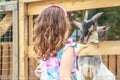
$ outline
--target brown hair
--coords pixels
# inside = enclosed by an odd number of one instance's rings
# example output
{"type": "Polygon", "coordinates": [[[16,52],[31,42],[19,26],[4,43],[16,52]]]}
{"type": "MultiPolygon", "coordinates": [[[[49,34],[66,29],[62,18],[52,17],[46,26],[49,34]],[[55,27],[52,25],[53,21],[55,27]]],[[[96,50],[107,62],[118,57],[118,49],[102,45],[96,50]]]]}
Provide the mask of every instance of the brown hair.
{"type": "Polygon", "coordinates": [[[64,9],[58,6],[50,6],[52,7],[48,7],[42,10],[41,14],[39,15],[35,21],[34,32],[34,50],[37,55],[37,57],[43,60],[47,60],[51,55],[52,57],[57,55],[57,51],[59,51],[64,45],[66,40],[65,37],[66,32],[69,31],[70,27],[70,24],[68,19],[66,15],[65,16],[65,11],[63,10],[64,9]],[[51,54],[52,52],[52,56],[51,54]]]}

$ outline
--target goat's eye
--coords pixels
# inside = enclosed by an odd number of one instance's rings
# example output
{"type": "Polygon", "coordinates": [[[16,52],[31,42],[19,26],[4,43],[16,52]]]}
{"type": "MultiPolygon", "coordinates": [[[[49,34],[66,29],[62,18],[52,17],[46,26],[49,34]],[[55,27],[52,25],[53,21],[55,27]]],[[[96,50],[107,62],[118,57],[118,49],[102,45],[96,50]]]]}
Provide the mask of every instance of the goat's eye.
{"type": "Polygon", "coordinates": [[[95,32],[91,31],[91,35],[95,34],[93,33],[95,32]]]}

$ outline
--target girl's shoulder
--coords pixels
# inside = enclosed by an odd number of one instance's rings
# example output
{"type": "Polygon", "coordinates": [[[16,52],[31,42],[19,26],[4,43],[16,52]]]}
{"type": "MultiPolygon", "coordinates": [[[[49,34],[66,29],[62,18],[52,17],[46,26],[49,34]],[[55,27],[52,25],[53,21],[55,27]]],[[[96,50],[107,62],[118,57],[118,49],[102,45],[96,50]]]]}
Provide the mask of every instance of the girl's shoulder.
{"type": "Polygon", "coordinates": [[[75,55],[76,53],[76,49],[78,48],[79,44],[74,42],[73,41],[72,39],[68,39],[68,41],[63,48],[59,51],[58,52],[57,58],[60,59],[61,59],[62,56],[64,52],[67,48],[71,46],[72,47],[74,48],[75,55]]]}

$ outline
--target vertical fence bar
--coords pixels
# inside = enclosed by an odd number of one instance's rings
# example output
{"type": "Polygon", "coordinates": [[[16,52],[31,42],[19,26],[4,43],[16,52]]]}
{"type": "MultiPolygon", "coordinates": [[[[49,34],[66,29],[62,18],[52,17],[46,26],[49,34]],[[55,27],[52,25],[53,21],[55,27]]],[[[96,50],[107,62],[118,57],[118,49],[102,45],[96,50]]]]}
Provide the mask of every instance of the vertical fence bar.
{"type": "Polygon", "coordinates": [[[39,80],[39,78],[35,76],[35,73],[34,72],[36,68],[38,65],[38,64],[34,57],[30,57],[28,63],[29,61],[29,71],[28,69],[29,73],[28,72],[29,76],[29,80],[39,80]],[[32,65],[33,64],[35,65],[32,65]]]}
{"type": "Polygon", "coordinates": [[[117,80],[120,80],[120,55],[118,55],[117,58],[117,80]]]}
{"type": "Polygon", "coordinates": [[[28,37],[29,41],[29,44],[27,45],[32,45],[33,43],[33,21],[34,23],[33,19],[33,15],[29,15],[29,22],[28,20],[29,24],[29,28],[28,26],[29,30],[29,37],[28,35],[29,39],[28,37]]]}
{"type": "Polygon", "coordinates": [[[28,41],[25,41],[27,39],[24,37],[29,37],[25,35],[25,31],[26,31],[25,27],[27,27],[27,5],[25,3],[21,2],[19,2],[19,50],[20,48],[19,55],[19,66],[20,64],[19,71],[19,76],[20,80],[28,80],[28,66],[27,68],[28,64],[28,58],[26,53],[25,52],[25,48],[27,48],[26,45],[26,43],[24,43],[28,41]]]}
{"type": "Polygon", "coordinates": [[[109,55],[109,68],[111,72],[115,75],[116,75],[116,59],[115,55],[109,55]]]}
{"type": "Polygon", "coordinates": [[[13,80],[18,80],[18,71],[19,73],[18,68],[18,61],[19,63],[18,58],[19,55],[18,54],[19,49],[18,51],[18,15],[17,2],[16,3],[15,7],[16,7],[13,11],[13,70],[14,68],[13,73],[13,80]]]}
{"type": "Polygon", "coordinates": [[[13,60],[13,43],[9,43],[9,62],[12,62],[10,63],[9,64],[9,75],[8,73],[9,77],[9,80],[10,80],[14,79],[12,78],[13,72],[13,63],[14,65],[13,60]]]}
{"type": "Polygon", "coordinates": [[[102,59],[106,67],[108,67],[108,55],[104,55],[103,54],[102,59]]]}
{"type": "Polygon", "coordinates": [[[0,42],[0,78],[1,80],[2,72],[2,44],[0,42]]]}

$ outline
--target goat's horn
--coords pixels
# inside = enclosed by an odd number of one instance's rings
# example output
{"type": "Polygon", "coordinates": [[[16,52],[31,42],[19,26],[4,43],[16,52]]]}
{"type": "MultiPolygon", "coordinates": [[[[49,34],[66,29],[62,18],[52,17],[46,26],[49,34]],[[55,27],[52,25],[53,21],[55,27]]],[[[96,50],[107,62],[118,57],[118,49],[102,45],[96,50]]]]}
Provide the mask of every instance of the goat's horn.
{"type": "Polygon", "coordinates": [[[102,12],[98,13],[97,14],[93,16],[91,20],[94,21],[95,21],[104,13],[102,12]]]}
{"type": "Polygon", "coordinates": [[[88,18],[88,10],[86,10],[84,18],[86,21],[88,18]]]}

